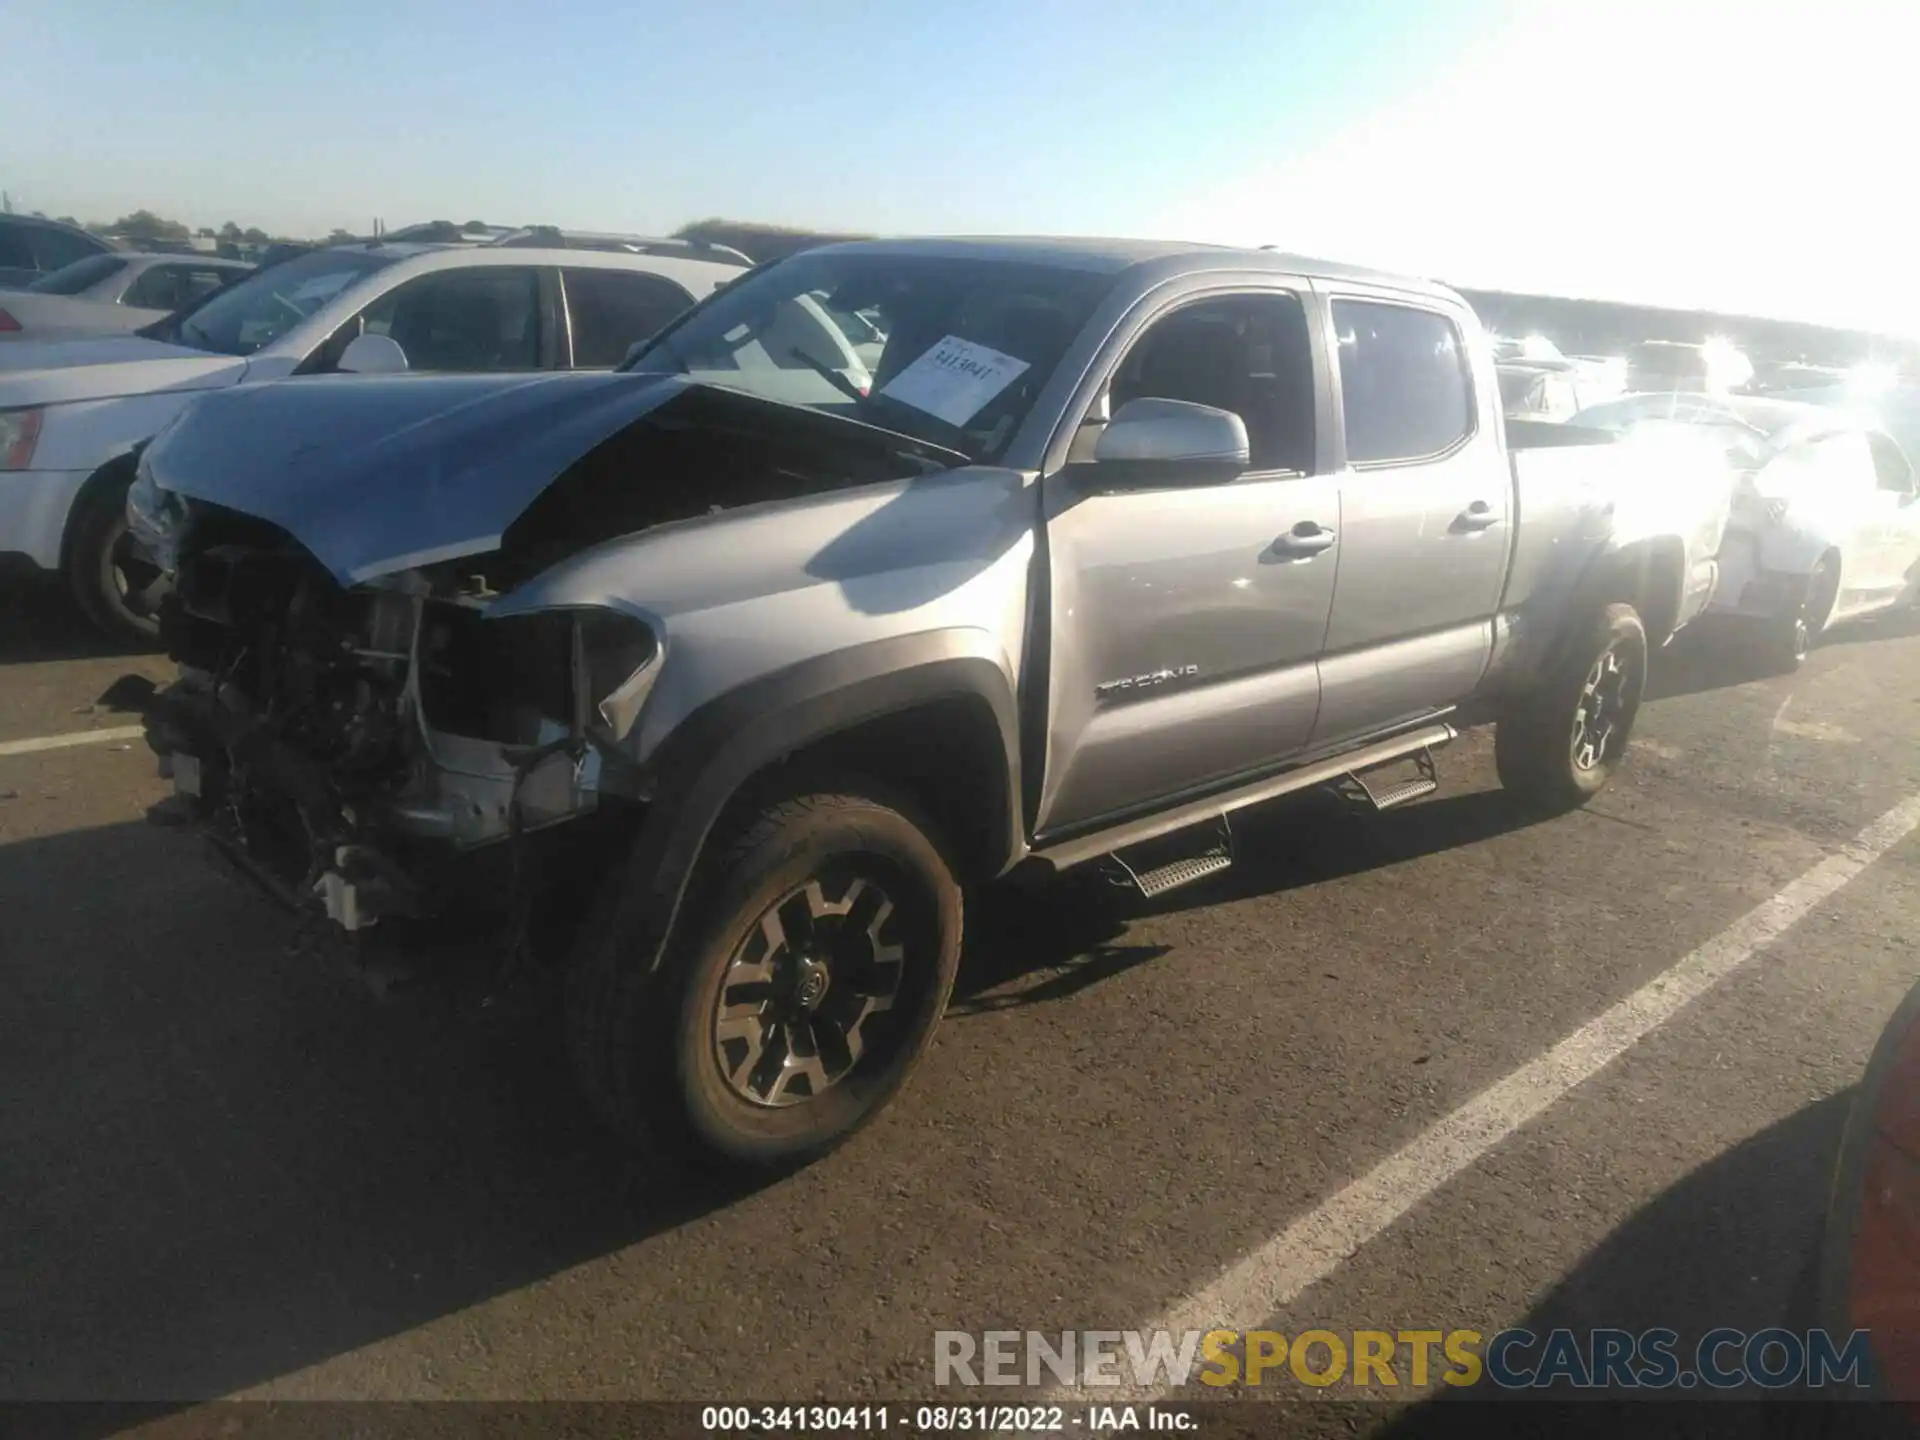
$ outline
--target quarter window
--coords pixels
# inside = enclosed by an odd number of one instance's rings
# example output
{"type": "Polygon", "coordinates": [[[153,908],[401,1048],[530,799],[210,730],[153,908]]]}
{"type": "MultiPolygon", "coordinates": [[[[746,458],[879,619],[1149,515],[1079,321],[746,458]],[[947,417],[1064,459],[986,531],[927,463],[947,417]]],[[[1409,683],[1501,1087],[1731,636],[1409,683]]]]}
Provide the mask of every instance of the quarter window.
{"type": "Polygon", "coordinates": [[[1348,462],[1354,464],[1409,462],[1439,456],[1463,440],[1473,429],[1473,397],[1468,362],[1457,326],[1444,315],[1406,306],[1356,301],[1335,301],[1332,308],[1337,335],[1348,462]]]}

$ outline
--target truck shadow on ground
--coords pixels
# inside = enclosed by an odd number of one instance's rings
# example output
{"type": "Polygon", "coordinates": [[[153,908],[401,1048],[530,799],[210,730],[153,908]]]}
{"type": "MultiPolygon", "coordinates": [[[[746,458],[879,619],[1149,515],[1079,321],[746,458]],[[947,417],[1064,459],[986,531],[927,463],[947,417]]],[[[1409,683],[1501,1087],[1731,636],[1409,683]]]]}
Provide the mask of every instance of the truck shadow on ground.
{"type": "Polygon", "coordinates": [[[1651,655],[1644,699],[1651,702],[1738,686],[1775,677],[1779,672],[1770,670],[1756,647],[1738,634],[1709,635],[1690,627],[1651,655]]]}
{"type": "MultiPolygon", "coordinates": [[[[1517,1324],[1539,1337],[1563,1327],[1582,1337],[1596,1328],[1676,1331],[1675,1357],[1689,1370],[1701,1336],[1721,1325],[1750,1333],[1776,1326],[1804,1332],[1815,1323],[1814,1266],[1851,1091],[1810,1104],[1696,1170],[1646,1205],[1600,1243],[1517,1324]]],[[[1702,1400],[1700,1389],[1593,1392],[1504,1390],[1486,1379],[1406,1408],[1374,1433],[1394,1440],[1432,1434],[1599,1436],[1778,1436],[1851,1433],[1819,1428],[1831,1410],[1800,1397],[1766,1399],[1763,1391],[1742,1388],[1702,1400]]],[[[1543,1346],[1536,1344],[1513,1352],[1521,1366],[1539,1362],[1543,1346]]]]}
{"type": "MultiPolygon", "coordinates": [[[[1703,623],[1686,629],[1651,657],[1645,698],[1650,702],[1781,678],[1784,672],[1770,665],[1751,636],[1731,627],[1709,627],[1703,623]]],[[[1920,635],[1920,610],[1906,609],[1840,623],[1818,639],[1810,664],[1817,664],[1819,653],[1920,635]]]]}
{"type": "Polygon", "coordinates": [[[969,939],[949,1014],[963,1016],[1062,999],[1169,953],[1166,944],[1122,944],[1131,921],[1299,889],[1461,847],[1538,823],[1544,818],[1496,789],[1445,795],[1379,815],[1323,790],[1304,793],[1235,821],[1235,862],[1230,870],[1149,901],[1112,884],[1091,864],[1030,887],[989,890],[970,902],[969,939]]]}

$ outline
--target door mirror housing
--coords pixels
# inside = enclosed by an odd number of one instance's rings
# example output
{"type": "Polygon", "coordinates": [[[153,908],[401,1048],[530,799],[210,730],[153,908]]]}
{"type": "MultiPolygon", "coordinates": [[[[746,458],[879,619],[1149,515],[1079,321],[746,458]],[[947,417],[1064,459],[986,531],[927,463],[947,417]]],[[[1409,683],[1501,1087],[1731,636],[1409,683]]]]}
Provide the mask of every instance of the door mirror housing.
{"type": "Polygon", "coordinates": [[[1127,402],[1115,412],[1096,442],[1093,458],[1095,472],[1102,485],[1141,487],[1218,483],[1233,479],[1250,467],[1250,449],[1245,424],[1239,415],[1214,407],[1173,399],[1146,397],[1127,402]]]}
{"type": "Polygon", "coordinates": [[[408,372],[410,364],[404,349],[387,335],[360,334],[347,345],[335,367],[339,372],[367,374],[392,374],[408,372]]]}

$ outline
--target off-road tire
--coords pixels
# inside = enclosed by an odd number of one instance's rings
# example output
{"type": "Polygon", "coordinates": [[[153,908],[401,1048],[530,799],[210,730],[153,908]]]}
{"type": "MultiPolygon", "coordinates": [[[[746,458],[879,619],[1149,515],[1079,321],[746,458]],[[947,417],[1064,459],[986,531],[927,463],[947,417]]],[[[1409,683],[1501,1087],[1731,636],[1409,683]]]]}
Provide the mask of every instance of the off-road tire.
{"type": "Polygon", "coordinates": [[[75,519],[68,546],[66,580],[74,601],[87,620],[116,643],[130,648],[150,649],[158,642],[159,626],[157,614],[141,614],[129,606],[115,578],[113,551],[126,532],[125,506],[128,484],[116,483],[103,486],[87,498],[75,519]]]}
{"type": "Polygon", "coordinates": [[[657,974],[646,974],[641,942],[649,929],[632,895],[643,887],[620,866],[582,935],[567,978],[568,1047],[579,1082],[599,1115],[626,1141],[710,1168],[772,1173],[811,1161],[835,1147],[878,1113],[904,1084],[931,1041],[953,985],[961,952],[962,893],[941,842],[908,802],[871,783],[840,781],[768,803],[711,843],[697,865],[657,974]],[[723,1069],[715,1023],[731,966],[771,908],[813,879],[844,892],[848,874],[866,877],[890,898],[896,911],[880,932],[904,943],[895,1006],[866,1030],[868,1049],[821,1093],[777,1106],[756,1104],[733,1089],[723,1069]]]}
{"type": "Polygon", "coordinates": [[[1618,602],[1596,610],[1531,689],[1517,698],[1495,724],[1495,764],[1502,785],[1529,806],[1556,812],[1580,807],[1603,789],[1622,761],[1645,688],[1649,648],[1644,628],[1633,606],[1618,602]],[[1621,668],[1620,703],[1605,744],[1598,748],[1596,763],[1580,764],[1578,725],[1596,669],[1612,654],[1621,668]]]}

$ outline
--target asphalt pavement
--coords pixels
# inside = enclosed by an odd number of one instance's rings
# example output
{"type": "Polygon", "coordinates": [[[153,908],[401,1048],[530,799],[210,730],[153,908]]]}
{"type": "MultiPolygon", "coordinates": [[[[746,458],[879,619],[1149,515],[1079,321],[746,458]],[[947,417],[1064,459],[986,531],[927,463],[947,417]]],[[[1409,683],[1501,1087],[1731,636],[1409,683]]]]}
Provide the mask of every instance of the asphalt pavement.
{"type": "MultiPolygon", "coordinates": [[[[1737,653],[1690,636],[1661,658],[1629,766],[1587,811],[1530,822],[1497,791],[1486,735],[1443,751],[1438,795],[1380,816],[1310,797],[1248,822],[1233,870],[1145,905],[1070,882],[977,900],[959,990],[930,1057],[890,1112],[826,1162],[757,1190],[718,1186],[614,1150],[577,1104],[539,988],[492,1002],[430,991],[377,1000],[300,944],[283,915],[142,814],[166,790],[140,741],[91,739],[130,720],[96,701],[119,674],[165,667],[93,642],[53,597],[0,605],[0,1236],[0,1400],[425,1399],[898,1400],[932,1395],[935,1331],[1135,1329],[1175,1316],[1275,1330],[1767,1327],[1797,1314],[1848,1094],[1882,1025],[1920,973],[1920,628],[1902,618],[1840,632],[1791,677],[1753,678],[1737,653]],[[1659,1010],[1679,965],[1721,965],[1696,998],[1659,1010]],[[1494,1102],[1508,1107],[1468,1145],[1447,1140],[1494,1102]],[[1612,1050],[1622,1013],[1656,1021],[1612,1050]]],[[[1314,1407],[1299,1388],[1235,1389],[1249,1407],[1284,1401],[1287,1431],[1408,1429],[1440,1403],[1403,1383],[1356,1406],[1314,1407]]]]}

